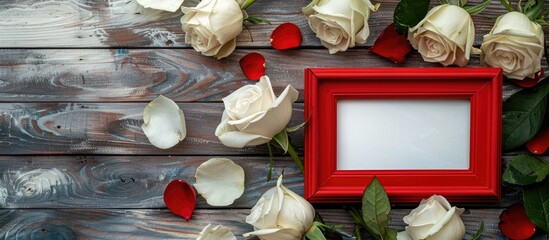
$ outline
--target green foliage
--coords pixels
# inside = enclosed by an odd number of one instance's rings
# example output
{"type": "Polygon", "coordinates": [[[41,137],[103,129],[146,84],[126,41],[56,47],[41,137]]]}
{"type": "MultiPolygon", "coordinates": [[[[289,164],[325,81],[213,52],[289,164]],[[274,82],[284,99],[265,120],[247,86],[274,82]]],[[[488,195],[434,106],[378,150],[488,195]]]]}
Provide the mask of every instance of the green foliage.
{"type": "Polygon", "coordinates": [[[271,25],[272,23],[266,19],[264,18],[249,16],[245,18],[244,21],[253,24],[267,24],[271,25]]]}
{"type": "Polygon", "coordinates": [[[390,220],[389,213],[391,209],[389,199],[384,189],[376,177],[374,178],[365,190],[362,199],[362,218],[365,224],[366,229],[370,232],[375,239],[384,240],[391,240],[396,239],[396,231],[388,227],[390,220]]]}
{"type": "Polygon", "coordinates": [[[546,109],[547,101],[547,96],[549,92],[549,84],[545,81],[535,88],[523,90],[515,94],[503,103],[502,142],[503,151],[507,151],[521,146],[535,136],[535,135],[541,128],[546,109]]]}
{"type": "Polygon", "coordinates": [[[549,163],[546,162],[537,158],[525,155],[521,155],[512,159],[509,163],[503,175],[503,180],[509,183],[519,185],[529,185],[534,183],[543,181],[549,173],[549,163]]]}
{"type": "Polygon", "coordinates": [[[241,9],[244,10],[248,8],[250,6],[256,2],[256,0],[247,0],[241,5],[241,9]]]}
{"type": "Polygon", "coordinates": [[[473,15],[479,13],[485,9],[487,8],[491,1],[492,0],[484,0],[483,2],[477,5],[468,5],[468,4],[463,6],[464,9],[471,15],[473,15]]]}
{"type": "Polygon", "coordinates": [[[523,188],[523,200],[526,213],[529,219],[537,226],[542,229],[546,232],[549,232],[549,180],[546,180],[541,183],[536,184],[523,188]]]}
{"type": "Polygon", "coordinates": [[[510,0],[500,0],[500,2],[509,12],[516,11],[523,13],[532,21],[536,22],[540,24],[547,24],[544,19],[549,13],[549,11],[544,8],[545,0],[529,0],[522,6],[523,1],[518,1],[516,9],[512,7],[510,0]]]}
{"type": "Polygon", "coordinates": [[[408,28],[416,26],[426,15],[429,9],[430,0],[401,0],[397,5],[394,12],[394,20],[395,26],[397,30],[400,34],[404,34],[408,32],[408,28]]]}
{"type": "Polygon", "coordinates": [[[481,221],[481,224],[479,228],[476,233],[472,236],[471,240],[478,240],[482,239],[482,233],[483,233],[485,228],[484,223],[485,222],[481,221]]]}

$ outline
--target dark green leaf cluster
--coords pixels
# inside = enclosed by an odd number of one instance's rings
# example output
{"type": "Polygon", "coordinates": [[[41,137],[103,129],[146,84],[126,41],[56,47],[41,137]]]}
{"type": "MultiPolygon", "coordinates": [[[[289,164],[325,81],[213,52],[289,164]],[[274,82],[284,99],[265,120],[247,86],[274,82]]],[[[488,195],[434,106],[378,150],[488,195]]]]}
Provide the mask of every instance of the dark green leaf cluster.
{"type": "Polygon", "coordinates": [[[514,158],[510,161],[503,175],[503,180],[508,183],[525,186],[523,188],[523,200],[526,213],[529,219],[540,228],[549,233],[549,177],[549,163],[545,161],[530,156],[522,155],[514,158]]]}
{"type": "Polygon", "coordinates": [[[538,86],[532,89],[525,89],[515,94],[503,103],[502,142],[502,146],[504,151],[512,150],[523,145],[536,135],[537,132],[541,129],[546,111],[547,99],[549,92],[549,82],[545,78],[538,86]]]}

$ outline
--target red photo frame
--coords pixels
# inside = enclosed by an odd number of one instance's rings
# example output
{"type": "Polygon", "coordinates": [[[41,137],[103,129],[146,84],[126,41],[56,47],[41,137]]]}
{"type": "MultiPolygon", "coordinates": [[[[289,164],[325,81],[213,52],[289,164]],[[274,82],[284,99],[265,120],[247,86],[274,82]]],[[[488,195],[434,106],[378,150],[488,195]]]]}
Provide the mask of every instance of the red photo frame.
{"type": "Polygon", "coordinates": [[[305,116],[310,116],[305,133],[305,198],[314,203],[360,202],[364,190],[375,175],[386,190],[392,202],[417,202],[434,194],[442,195],[451,201],[460,202],[492,202],[500,200],[501,150],[502,73],[500,69],[492,68],[372,68],[358,69],[314,68],[305,70],[305,116]],[[337,170],[337,101],[340,99],[470,99],[470,136],[469,169],[461,170],[421,170],[337,170]]]}

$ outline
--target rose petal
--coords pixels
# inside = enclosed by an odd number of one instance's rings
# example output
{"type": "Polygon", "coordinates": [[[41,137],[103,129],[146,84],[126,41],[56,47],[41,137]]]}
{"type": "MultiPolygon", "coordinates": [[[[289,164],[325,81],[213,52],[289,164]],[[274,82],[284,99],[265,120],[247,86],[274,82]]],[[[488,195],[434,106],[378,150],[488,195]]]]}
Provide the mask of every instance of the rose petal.
{"type": "Polygon", "coordinates": [[[195,240],[213,240],[211,239],[220,240],[235,240],[237,239],[234,234],[230,231],[230,229],[221,225],[211,226],[213,225],[209,224],[208,225],[204,227],[202,231],[200,232],[200,236],[195,240]]]}
{"type": "Polygon", "coordinates": [[[275,229],[263,229],[243,234],[244,237],[256,236],[260,237],[261,240],[290,240],[301,239],[301,236],[302,237],[300,232],[294,229],[290,228],[286,228],[280,229],[281,228],[277,228],[275,229]]]}
{"type": "Polygon", "coordinates": [[[142,129],[151,144],[161,149],[167,149],[174,146],[186,137],[186,127],[185,118],[183,113],[174,101],[161,95],[149,103],[144,109],[143,116],[144,124],[142,125],[142,129]]]}
{"type": "Polygon", "coordinates": [[[410,44],[406,36],[399,34],[396,30],[394,23],[392,23],[382,32],[369,50],[374,53],[392,61],[396,63],[403,63],[406,59],[406,55],[411,51],[410,44]]]}
{"type": "Polygon", "coordinates": [[[501,232],[507,237],[511,239],[528,239],[533,236],[536,230],[536,226],[529,220],[525,212],[525,210],[522,204],[514,204],[508,208],[501,213],[500,218],[500,222],[498,226],[501,232]]]}
{"type": "Polygon", "coordinates": [[[197,169],[195,174],[196,182],[194,185],[200,195],[204,197],[209,205],[216,206],[226,206],[230,205],[244,193],[244,170],[238,165],[231,160],[226,158],[213,158],[201,164],[197,169]]]}
{"type": "Polygon", "coordinates": [[[239,63],[242,70],[244,74],[248,79],[253,80],[259,80],[261,76],[265,74],[266,67],[265,66],[265,58],[260,54],[256,52],[253,52],[246,55],[240,59],[239,63]]]}
{"type": "Polygon", "coordinates": [[[402,232],[398,232],[397,236],[397,240],[413,240],[413,238],[405,231],[400,231],[402,232]]]}
{"type": "Polygon", "coordinates": [[[522,80],[510,79],[512,82],[521,87],[526,88],[530,88],[536,86],[540,81],[541,83],[541,78],[544,74],[543,69],[539,69],[541,70],[537,72],[533,78],[526,77],[522,80]]]}
{"type": "Polygon", "coordinates": [[[285,23],[278,26],[271,34],[270,39],[272,47],[278,50],[283,50],[295,48],[299,47],[301,43],[302,39],[302,35],[300,30],[295,24],[291,23],[285,23]]]}
{"type": "Polygon", "coordinates": [[[137,0],[138,4],[139,4],[146,8],[149,8],[173,12],[177,11],[181,6],[184,0],[137,0]]]}
{"type": "Polygon", "coordinates": [[[183,180],[174,180],[168,184],[164,192],[163,198],[165,204],[171,212],[177,215],[182,217],[188,221],[192,216],[196,203],[196,196],[195,192],[193,188],[190,184],[183,180]]]}
{"type": "Polygon", "coordinates": [[[526,144],[528,150],[532,153],[538,155],[544,154],[546,152],[549,147],[549,127],[544,127],[539,133],[526,144]]]}

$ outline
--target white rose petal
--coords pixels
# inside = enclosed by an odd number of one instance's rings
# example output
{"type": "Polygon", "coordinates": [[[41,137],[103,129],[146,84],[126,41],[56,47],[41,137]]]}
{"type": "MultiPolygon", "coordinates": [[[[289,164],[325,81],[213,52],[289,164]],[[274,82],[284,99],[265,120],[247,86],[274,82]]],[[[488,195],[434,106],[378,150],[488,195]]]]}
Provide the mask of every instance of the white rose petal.
{"type": "Polygon", "coordinates": [[[356,43],[363,44],[369,36],[369,28],[368,21],[370,14],[370,10],[376,11],[379,5],[374,5],[368,0],[313,0],[310,4],[302,9],[308,20],[309,25],[321,42],[329,51],[332,54],[354,47],[356,43]]]}
{"type": "Polygon", "coordinates": [[[203,0],[194,8],[182,7],[182,10],[185,15],[181,18],[182,28],[185,33],[185,42],[191,44],[196,51],[208,56],[213,56],[219,59],[226,57],[232,53],[236,46],[236,37],[241,33],[242,29],[244,16],[237,1],[233,0],[203,0]]]}
{"type": "Polygon", "coordinates": [[[252,225],[255,231],[244,234],[244,237],[256,236],[263,240],[300,240],[305,232],[307,232],[313,223],[315,214],[314,209],[311,204],[301,197],[282,185],[282,176],[280,176],[277,182],[277,186],[269,190],[262,195],[260,199],[252,209],[250,214],[246,218],[246,222],[252,225]]]}
{"type": "Polygon", "coordinates": [[[427,199],[421,201],[419,206],[402,219],[408,225],[405,229],[406,233],[398,233],[398,239],[401,240],[411,239],[416,240],[424,239],[429,240],[461,240],[465,234],[465,227],[460,217],[464,210],[460,208],[452,207],[448,201],[442,196],[435,195],[427,199]]]}
{"type": "Polygon", "coordinates": [[[445,4],[433,8],[427,14],[423,20],[418,23],[415,27],[409,29],[408,37],[412,46],[420,53],[426,62],[438,62],[445,66],[452,65],[465,66],[469,60],[474,41],[475,31],[473,22],[469,14],[463,8],[452,5],[445,4]]]}
{"type": "Polygon", "coordinates": [[[184,114],[179,108],[177,104],[172,100],[163,96],[159,96],[148,104],[144,109],[143,116],[144,124],[142,125],[142,129],[149,140],[151,144],[161,149],[167,149],[174,146],[186,137],[186,126],[184,114]]]}
{"type": "Polygon", "coordinates": [[[146,8],[149,8],[173,12],[177,11],[181,6],[184,0],[137,0],[137,2],[141,5],[146,8]]]}
{"type": "Polygon", "coordinates": [[[541,69],[541,60],[543,56],[544,46],[544,35],[542,27],[538,24],[529,20],[527,16],[518,12],[510,12],[499,17],[496,22],[490,33],[485,35],[481,47],[482,52],[481,59],[481,64],[486,66],[497,67],[501,67],[505,76],[511,79],[522,80],[527,77],[533,78],[535,74],[541,69]]]}
{"type": "Polygon", "coordinates": [[[413,240],[413,238],[405,231],[400,231],[402,232],[398,232],[397,236],[397,240],[413,240]]]}
{"type": "Polygon", "coordinates": [[[199,236],[196,240],[235,240],[237,239],[234,234],[230,231],[230,229],[221,225],[211,226],[213,225],[209,224],[208,225],[204,227],[199,236]]]}
{"type": "Polygon", "coordinates": [[[230,205],[244,193],[244,182],[245,178],[244,171],[239,165],[235,164],[232,160],[225,158],[213,158],[201,164],[197,169],[195,174],[196,182],[194,185],[199,194],[203,196],[209,205],[216,206],[226,206],[230,205]]]}
{"type": "Polygon", "coordinates": [[[278,98],[275,97],[270,80],[267,76],[263,76],[257,84],[244,86],[223,99],[225,107],[221,122],[216,129],[215,134],[225,146],[239,148],[263,144],[269,142],[273,136],[281,132],[287,125],[291,118],[292,112],[292,103],[296,101],[298,97],[298,91],[289,84],[278,98]]]}

